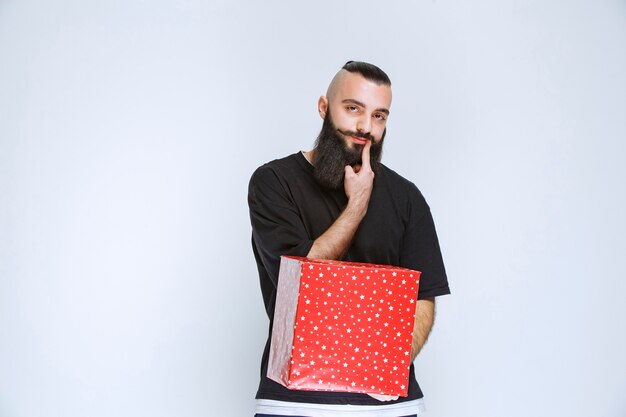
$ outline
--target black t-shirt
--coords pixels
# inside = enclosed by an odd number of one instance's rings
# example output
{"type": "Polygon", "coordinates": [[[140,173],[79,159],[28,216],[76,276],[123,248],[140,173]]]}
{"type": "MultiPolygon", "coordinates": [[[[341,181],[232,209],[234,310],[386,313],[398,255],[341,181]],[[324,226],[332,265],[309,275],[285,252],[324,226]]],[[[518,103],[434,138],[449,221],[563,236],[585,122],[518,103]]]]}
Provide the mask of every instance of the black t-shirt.
{"type": "MultiPolygon", "coordinates": [[[[316,238],[326,231],[339,216],[348,202],[344,190],[330,190],[319,185],[313,177],[313,168],[301,152],[286,157],[267,163],[256,170],[250,179],[248,199],[252,226],[252,246],[259,273],[261,288],[265,306],[270,322],[270,330],[261,365],[261,380],[256,398],[298,402],[334,404],[377,405],[382,403],[365,394],[290,390],[266,377],[279,267],[281,255],[306,256],[316,238]]],[[[376,176],[367,212],[361,223],[347,252],[342,260],[399,266],[421,271],[418,299],[422,299],[450,293],[439,244],[429,206],[416,186],[382,164],[376,176]]],[[[408,396],[397,401],[414,400],[423,396],[414,375],[413,365],[411,365],[408,396]]]]}

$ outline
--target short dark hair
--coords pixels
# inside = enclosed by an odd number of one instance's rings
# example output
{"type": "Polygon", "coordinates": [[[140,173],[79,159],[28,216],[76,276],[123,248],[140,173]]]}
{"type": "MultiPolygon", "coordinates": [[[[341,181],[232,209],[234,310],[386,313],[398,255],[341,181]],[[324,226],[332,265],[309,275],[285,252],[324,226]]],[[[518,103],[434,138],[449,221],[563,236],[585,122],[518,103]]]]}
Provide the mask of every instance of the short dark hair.
{"type": "Polygon", "coordinates": [[[388,76],[383,70],[376,66],[372,64],[364,62],[358,61],[349,61],[341,68],[347,71],[353,73],[357,73],[363,76],[366,80],[371,81],[377,84],[382,85],[391,86],[391,82],[388,76]]]}

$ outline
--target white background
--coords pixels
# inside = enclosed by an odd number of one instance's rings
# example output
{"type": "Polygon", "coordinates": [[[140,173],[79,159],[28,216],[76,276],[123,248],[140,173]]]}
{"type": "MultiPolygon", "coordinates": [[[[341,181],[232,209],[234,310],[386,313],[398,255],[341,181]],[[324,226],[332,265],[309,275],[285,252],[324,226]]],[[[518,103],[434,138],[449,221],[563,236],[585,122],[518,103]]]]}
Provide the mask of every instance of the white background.
{"type": "Polygon", "coordinates": [[[336,71],[349,59],[370,61],[384,68],[393,81],[394,97],[383,161],[418,185],[430,203],[438,229],[453,294],[440,299],[434,334],[416,362],[430,417],[626,416],[626,268],[624,263],[626,224],[626,3],[622,0],[551,1],[539,0],[282,2],[274,1],[0,1],[0,416],[251,416],[267,325],[251,250],[246,198],[248,177],[259,164],[310,147],[321,125],[314,105],[336,71]]]}

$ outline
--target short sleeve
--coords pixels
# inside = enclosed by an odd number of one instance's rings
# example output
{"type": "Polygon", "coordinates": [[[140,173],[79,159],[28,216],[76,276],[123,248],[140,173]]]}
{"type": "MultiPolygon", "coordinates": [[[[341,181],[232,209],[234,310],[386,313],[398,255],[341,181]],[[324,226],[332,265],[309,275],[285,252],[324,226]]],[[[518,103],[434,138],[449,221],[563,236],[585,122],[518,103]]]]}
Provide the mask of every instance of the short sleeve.
{"type": "Polygon", "coordinates": [[[248,199],[252,229],[252,238],[255,251],[272,282],[276,285],[277,281],[281,255],[305,256],[309,253],[314,241],[309,237],[299,214],[299,210],[287,188],[273,169],[266,165],[257,169],[252,176],[249,184],[248,199]]]}
{"type": "Polygon", "coordinates": [[[414,187],[411,206],[412,208],[409,223],[404,235],[401,251],[401,264],[405,267],[416,270],[421,271],[418,299],[421,299],[450,294],[449,286],[433,218],[429,208],[420,192],[414,187]]]}

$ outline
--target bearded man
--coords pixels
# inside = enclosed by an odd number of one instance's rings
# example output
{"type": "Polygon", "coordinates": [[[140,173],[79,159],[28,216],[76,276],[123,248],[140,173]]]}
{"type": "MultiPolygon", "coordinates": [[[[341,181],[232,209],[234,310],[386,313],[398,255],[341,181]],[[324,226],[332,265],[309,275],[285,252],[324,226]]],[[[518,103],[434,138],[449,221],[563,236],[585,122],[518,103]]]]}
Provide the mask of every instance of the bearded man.
{"type": "Polygon", "coordinates": [[[297,153],[268,163],[255,170],[250,182],[248,198],[252,228],[252,246],[259,273],[262,295],[270,323],[270,330],[261,365],[261,379],[257,393],[256,416],[365,416],[390,417],[415,416],[424,409],[423,396],[411,365],[408,396],[402,398],[370,394],[290,390],[266,377],[281,254],[318,259],[329,259],[392,265],[421,271],[411,353],[412,363],[426,341],[433,325],[436,297],[450,293],[446,274],[430,208],[416,186],[380,162],[392,97],[390,79],[379,67],[363,62],[349,61],[333,78],[325,95],[318,99],[318,109],[324,123],[312,151],[297,153]]]}

